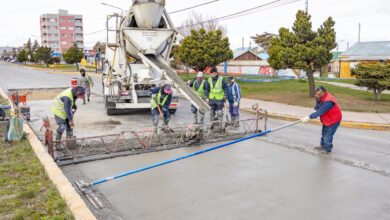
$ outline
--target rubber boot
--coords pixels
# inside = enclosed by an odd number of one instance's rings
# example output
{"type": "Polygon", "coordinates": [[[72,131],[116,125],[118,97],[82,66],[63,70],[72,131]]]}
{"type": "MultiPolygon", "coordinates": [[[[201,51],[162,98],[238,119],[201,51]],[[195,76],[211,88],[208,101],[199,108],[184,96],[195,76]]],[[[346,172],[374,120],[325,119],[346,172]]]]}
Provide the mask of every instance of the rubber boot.
{"type": "MultiPolygon", "coordinates": [[[[62,148],[61,143],[55,143],[57,144],[53,147],[55,147],[54,151],[58,150],[56,151],[62,151],[62,148]]],[[[62,133],[58,133],[57,131],[56,135],[56,139],[54,140],[58,141],[61,141],[62,135],[62,133]]]]}
{"type": "Polygon", "coordinates": [[[198,124],[202,124],[200,125],[204,124],[204,120],[205,114],[200,114],[200,123],[198,124]]]}
{"type": "Polygon", "coordinates": [[[219,130],[221,130],[222,132],[223,128],[223,111],[221,110],[219,110],[217,114],[218,126],[219,130]]]}
{"type": "Polygon", "coordinates": [[[193,122],[194,124],[198,124],[198,115],[197,114],[193,114],[193,122]]]}
{"type": "Polygon", "coordinates": [[[234,124],[232,125],[236,128],[239,128],[240,126],[239,120],[239,116],[234,116],[235,120],[234,124]]]}
{"type": "Polygon", "coordinates": [[[216,121],[215,116],[215,112],[216,111],[212,110],[210,112],[210,120],[211,124],[210,129],[213,129],[215,127],[216,121]]]}
{"type": "Polygon", "coordinates": [[[169,122],[169,118],[168,120],[164,119],[164,132],[166,133],[170,133],[174,132],[174,130],[168,127],[169,122]]]}

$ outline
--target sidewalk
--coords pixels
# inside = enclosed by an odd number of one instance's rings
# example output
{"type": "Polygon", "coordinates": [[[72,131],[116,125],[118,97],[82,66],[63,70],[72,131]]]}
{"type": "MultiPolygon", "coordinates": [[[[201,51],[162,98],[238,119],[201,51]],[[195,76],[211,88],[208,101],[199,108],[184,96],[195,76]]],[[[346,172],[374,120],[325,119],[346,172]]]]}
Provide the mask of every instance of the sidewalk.
{"type": "MultiPolygon", "coordinates": [[[[270,117],[281,119],[290,120],[296,120],[301,118],[310,114],[314,111],[312,108],[303,107],[284,104],[259,100],[248,99],[242,98],[240,105],[243,110],[252,111],[252,106],[258,102],[260,108],[268,111],[270,117]]],[[[390,113],[367,113],[353,112],[343,111],[343,121],[342,126],[349,127],[364,128],[368,129],[385,130],[390,130],[390,113]]],[[[316,123],[320,123],[317,119],[316,123]]]]}
{"type": "MultiPolygon", "coordinates": [[[[316,81],[322,83],[336,86],[349,88],[351,89],[363,91],[367,91],[367,88],[363,87],[360,87],[352,84],[336,82],[320,81],[316,81]]],[[[386,90],[381,93],[383,94],[390,94],[390,91],[388,90],[386,90]]]]}

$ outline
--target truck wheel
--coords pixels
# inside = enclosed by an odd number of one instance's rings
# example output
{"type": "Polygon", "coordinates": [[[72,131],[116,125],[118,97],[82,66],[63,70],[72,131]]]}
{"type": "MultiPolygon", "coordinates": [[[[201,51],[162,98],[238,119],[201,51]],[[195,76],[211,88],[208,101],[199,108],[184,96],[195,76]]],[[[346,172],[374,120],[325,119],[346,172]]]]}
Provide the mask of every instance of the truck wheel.
{"type": "Polygon", "coordinates": [[[117,113],[117,109],[107,108],[106,111],[107,115],[112,116],[112,115],[116,115],[117,113]]]}
{"type": "Polygon", "coordinates": [[[170,114],[175,114],[177,110],[178,109],[171,109],[169,110],[170,114]]]}

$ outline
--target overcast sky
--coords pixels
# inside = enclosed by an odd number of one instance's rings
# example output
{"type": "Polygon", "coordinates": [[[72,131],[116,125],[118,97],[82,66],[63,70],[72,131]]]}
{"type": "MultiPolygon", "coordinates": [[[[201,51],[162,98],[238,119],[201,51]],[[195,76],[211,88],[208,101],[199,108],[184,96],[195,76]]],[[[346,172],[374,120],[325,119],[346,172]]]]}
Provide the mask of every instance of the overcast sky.
{"type": "MultiPolygon", "coordinates": [[[[98,40],[105,41],[105,31],[94,34],[87,34],[105,28],[105,21],[106,15],[116,10],[102,5],[101,2],[112,4],[127,10],[131,4],[132,0],[10,0],[0,0],[0,46],[21,46],[28,38],[37,39],[40,43],[39,15],[46,13],[56,13],[58,9],[65,9],[74,14],[83,14],[84,20],[85,46],[90,47],[98,40]]],[[[332,16],[336,22],[337,41],[339,41],[340,50],[345,50],[348,41],[351,46],[357,42],[358,30],[358,22],[362,23],[361,41],[377,41],[390,40],[390,0],[309,0],[309,12],[312,16],[313,27],[317,28],[328,16],[332,16]]],[[[231,45],[233,49],[241,46],[242,38],[245,38],[245,46],[249,46],[250,37],[258,33],[267,32],[276,33],[280,27],[291,28],[297,10],[305,8],[305,0],[301,1],[278,7],[269,7],[248,15],[220,22],[227,30],[231,45]]],[[[194,9],[205,16],[211,16],[218,17],[263,4],[273,0],[219,0],[218,2],[194,9]]],[[[168,12],[203,3],[210,0],[166,0],[166,8],[168,12]]],[[[177,27],[187,18],[191,10],[171,15],[173,21],[177,27]]]]}

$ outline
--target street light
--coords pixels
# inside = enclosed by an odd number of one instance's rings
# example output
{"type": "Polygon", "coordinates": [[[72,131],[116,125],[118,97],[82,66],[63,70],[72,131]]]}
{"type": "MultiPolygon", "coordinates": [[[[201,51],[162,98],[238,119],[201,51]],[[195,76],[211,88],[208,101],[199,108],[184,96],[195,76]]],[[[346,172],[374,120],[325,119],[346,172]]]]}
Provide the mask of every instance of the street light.
{"type": "Polygon", "coordinates": [[[116,9],[120,10],[123,15],[124,13],[123,9],[113,5],[102,2],[101,4],[105,6],[111,7],[116,9]]]}

